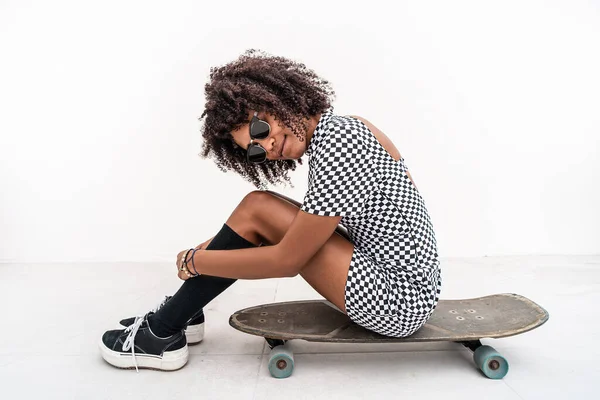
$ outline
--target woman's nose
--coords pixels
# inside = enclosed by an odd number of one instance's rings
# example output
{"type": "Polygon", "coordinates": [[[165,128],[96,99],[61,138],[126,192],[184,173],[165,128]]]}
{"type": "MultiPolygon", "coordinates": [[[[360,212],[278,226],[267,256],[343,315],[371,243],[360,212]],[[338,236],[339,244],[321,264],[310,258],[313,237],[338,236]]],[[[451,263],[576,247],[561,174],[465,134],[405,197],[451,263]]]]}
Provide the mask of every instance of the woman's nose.
{"type": "Polygon", "coordinates": [[[272,153],[272,152],[274,148],[274,138],[270,137],[267,137],[267,138],[260,140],[256,140],[267,152],[272,153]]]}

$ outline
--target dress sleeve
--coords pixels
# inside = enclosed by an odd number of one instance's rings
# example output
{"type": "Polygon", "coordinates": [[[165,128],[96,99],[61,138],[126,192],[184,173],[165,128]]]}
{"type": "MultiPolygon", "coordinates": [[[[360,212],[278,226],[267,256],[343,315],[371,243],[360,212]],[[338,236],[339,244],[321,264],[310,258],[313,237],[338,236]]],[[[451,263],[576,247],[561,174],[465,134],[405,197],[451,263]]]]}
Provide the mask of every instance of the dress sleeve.
{"type": "Polygon", "coordinates": [[[326,131],[319,145],[318,151],[314,154],[315,160],[312,166],[309,166],[309,178],[308,187],[301,210],[305,212],[322,216],[347,216],[361,214],[365,201],[376,186],[377,172],[373,165],[371,155],[366,145],[355,130],[349,127],[334,126],[326,131]]]}

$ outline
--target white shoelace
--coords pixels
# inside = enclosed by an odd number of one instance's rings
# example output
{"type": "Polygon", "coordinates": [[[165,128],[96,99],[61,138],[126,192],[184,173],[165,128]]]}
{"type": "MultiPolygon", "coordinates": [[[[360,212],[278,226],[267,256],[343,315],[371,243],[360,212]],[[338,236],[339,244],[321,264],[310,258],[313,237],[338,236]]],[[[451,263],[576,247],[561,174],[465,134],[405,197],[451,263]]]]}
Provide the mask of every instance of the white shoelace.
{"type": "Polygon", "coordinates": [[[134,323],[125,329],[124,333],[129,332],[129,334],[125,340],[123,344],[123,351],[127,351],[131,349],[132,356],[135,368],[139,374],[137,363],[135,356],[135,337],[140,327],[145,320],[145,316],[139,316],[135,319],[134,323]]]}
{"type": "MultiPolygon", "coordinates": [[[[135,346],[134,341],[137,333],[145,318],[143,314],[142,316],[137,316],[133,324],[125,329],[124,333],[129,332],[129,334],[124,342],[123,346],[123,350],[127,351],[131,349],[132,356],[137,373],[139,370],[137,365],[137,361],[135,357],[135,346]]],[[[162,308],[169,299],[169,296],[165,296],[165,298],[150,312],[155,313],[161,308],[162,308]]]]}

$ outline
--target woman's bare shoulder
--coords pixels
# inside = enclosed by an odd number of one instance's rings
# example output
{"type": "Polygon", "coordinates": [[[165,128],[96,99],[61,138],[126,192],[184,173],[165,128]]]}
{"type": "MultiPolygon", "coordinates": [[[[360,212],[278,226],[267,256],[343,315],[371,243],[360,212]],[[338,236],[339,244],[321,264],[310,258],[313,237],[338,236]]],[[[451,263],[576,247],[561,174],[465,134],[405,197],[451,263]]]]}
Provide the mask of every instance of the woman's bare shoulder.
{"type": "Polygon", "coordinates": [[[359,120],[365,124],[373,134],[379,142],[390,155],[393,159],[398,160],[402,157],[400,153],[393,143],[385,134],[369,121],[365,118],[359,116],[353,115],[348,116],[359,120]]]}

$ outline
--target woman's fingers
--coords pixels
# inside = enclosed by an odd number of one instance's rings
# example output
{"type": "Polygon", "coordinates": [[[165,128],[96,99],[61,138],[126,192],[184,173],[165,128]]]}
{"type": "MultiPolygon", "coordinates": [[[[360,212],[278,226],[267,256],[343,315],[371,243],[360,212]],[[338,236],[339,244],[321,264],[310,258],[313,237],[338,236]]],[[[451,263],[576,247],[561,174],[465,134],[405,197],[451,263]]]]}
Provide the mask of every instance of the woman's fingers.
{"type": "Polygon", "coordinates": [[[178,271],[178,276],[180,279],[185,281],[186,280],[192,277],[184,270],[185,271],[178,271]]]}
{"type": "Polygon", "coordinates": [[[178,253],[176,261],[177,272],[177,276],[184,281],[192,277],[190,271],[185,268],[183,268],[183,258],[185,254],[189,251],[189,248],[178,253]]]}
{"type": "Polygon", "coordinates": [[[182,260],[182,258],[184,254],[187,250],[182,250],[184,251],[179,252],[176,259],[176,266],[178,270],[181,268],[182,260]]]}

